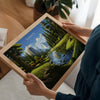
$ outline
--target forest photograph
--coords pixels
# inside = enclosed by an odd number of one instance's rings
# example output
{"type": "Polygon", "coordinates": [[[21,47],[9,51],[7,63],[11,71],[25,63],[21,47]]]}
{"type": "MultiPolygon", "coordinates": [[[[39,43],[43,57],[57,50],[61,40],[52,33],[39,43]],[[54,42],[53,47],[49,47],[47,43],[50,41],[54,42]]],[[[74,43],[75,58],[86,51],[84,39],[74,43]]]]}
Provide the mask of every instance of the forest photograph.
{"type": "Polygon", "coordinates": [[[82,43],[67,32],[50,19],[47,17],[37,25],[29,32],[22,38],[10,48],[3,54],[8,58],[25,72],[27,73],[31,73],[33,74],[43,81],[46,86],[50,89],[52,89],[64,74],[71,66],[84,50],[84,44],[82,43]]]}

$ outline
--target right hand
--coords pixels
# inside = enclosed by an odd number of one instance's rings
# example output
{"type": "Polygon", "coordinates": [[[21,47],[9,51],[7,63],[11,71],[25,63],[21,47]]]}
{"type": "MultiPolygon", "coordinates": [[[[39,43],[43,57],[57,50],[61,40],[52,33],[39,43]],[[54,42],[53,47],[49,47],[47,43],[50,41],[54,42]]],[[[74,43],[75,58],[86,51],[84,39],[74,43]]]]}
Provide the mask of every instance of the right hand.
{"type": "Polygon", "coordinates": [[[63,23],[63,29],[64,27],[67,31],[67,29],[71,31],[73,33],[74,33],[79,36],[85,36],[89,37],[92,31],[93,30],[85,27],[81,27],[72,23],[63,23]]]}

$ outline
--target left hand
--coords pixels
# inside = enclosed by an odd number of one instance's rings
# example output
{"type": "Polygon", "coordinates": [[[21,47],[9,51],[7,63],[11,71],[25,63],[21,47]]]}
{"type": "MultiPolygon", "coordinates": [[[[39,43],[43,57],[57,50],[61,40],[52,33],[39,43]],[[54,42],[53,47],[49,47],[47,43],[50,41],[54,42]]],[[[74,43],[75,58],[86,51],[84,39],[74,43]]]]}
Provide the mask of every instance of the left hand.
{"type": "Polygon", "coordinates": [[[24,80],[24,86],[25,84],[27,89],[31,95],[37,95],[44,96],[50,99],[55,99],[56,97],[56,92],[47,88],[41,80],[32,74],[30,72],[29,74],[28,72],[27,77],[29,80],[24,80]]]}
{"type": "Polygon", "coordinates": [[[44,95],[45,90],[47,89],[43,82],[35,76],[32,74],[28,73],[27,76],[27,78],[30,80],[24,80],[24,85],[26,85],[27,89],[31,95],[44,95]]]}

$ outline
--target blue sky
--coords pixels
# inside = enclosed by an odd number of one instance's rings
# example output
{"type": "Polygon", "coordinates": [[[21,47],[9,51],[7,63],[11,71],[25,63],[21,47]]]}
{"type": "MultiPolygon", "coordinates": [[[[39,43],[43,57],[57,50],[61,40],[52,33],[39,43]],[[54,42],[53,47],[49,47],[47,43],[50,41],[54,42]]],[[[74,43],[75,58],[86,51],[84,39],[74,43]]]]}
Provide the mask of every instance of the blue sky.
{"type": "MultiPolygon", "coordinates": [[[[16,43],[21,44],[22,44],[23,52],[25,49],[25,47],[31,45],[31,47],[35,48],[35,45],[37,41],[36,40],[36,39],[39,40],[40,34],[43,33],[44,30],[41,28],[42,26],[43,25],[39,24],[34,28],[27,34],[21,39],[16,43]]],[[[44,21],[45,21],[45,20],[44,19],[44,21]]],[[[42,37],[43,37],[43,36],[42,35],[42,37]]]]}

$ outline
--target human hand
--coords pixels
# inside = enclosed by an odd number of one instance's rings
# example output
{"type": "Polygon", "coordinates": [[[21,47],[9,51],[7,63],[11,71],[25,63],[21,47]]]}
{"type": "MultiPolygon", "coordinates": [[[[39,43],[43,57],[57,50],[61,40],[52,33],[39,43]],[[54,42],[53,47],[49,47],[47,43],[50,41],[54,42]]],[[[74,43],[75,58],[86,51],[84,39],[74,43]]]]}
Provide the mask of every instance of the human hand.
{"type": "Polygon", "coordinates": [[[37,95],[44,96],[51,99],[51,98],[54,99],[55,99],[56,95],[56,92],[53,91],[48,89],[41,80],[37,78],[37,77],[30,73],[29,74],[28,72],[27,77],[29,80],[24,80],[24,84],[31,95],[37,95]]]}
{"type": "Polygon", "coordinates": [[[28,73],[27,76],[27,78],[30,80],[24,80],[24,85],[26,85],[27,89],[31,95],[43,95],[44,90],[47,89],[45,85],[44,85],[42,81],[32,74],[28,73]]]}
{"type": "Polygon", "coordinates": [[[84,27],[81,27],[72,23],[61,23],[63,24],[63,28],[65,28],[65,29],[70,31],[75,34],[79,36],[85,36],[89,37],[92,31],[92,29],[84,27]]]}

